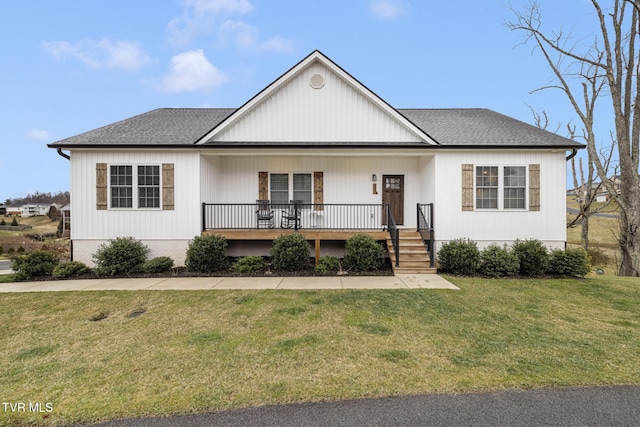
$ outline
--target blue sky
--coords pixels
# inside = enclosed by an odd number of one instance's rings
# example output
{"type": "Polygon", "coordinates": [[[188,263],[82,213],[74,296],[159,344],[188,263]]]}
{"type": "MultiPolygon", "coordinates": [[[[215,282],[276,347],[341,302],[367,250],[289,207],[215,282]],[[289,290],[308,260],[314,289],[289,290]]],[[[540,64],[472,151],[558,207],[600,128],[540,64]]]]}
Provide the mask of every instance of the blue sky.
{"type": "MultiPolygon", "coordinates": [[[[431,0],[173,0],[151,1],[111,0],[60,0],[53,2],[3,2],[0,17],[1,84],[0,201],[37,191],[52,192],[69,190],[69,164],[46,144],[157,108],[166,107],[238,107],[311,52],[317,48],[396,108],[488,108],[533,124],[531,109],[548,112],[553,129],[573,118],[571,107],[559,91],[529,92],[550,83],[553,75],[530,45],[521,45],[522,35],[508,30],[503,23],[513,17],[509,7],[522,11],[529,0],[461,0],[454,2],[431,0]]],[[[589,37],[593,32],[580,27],[596,21],[587,0],[539,0],[547,28],[568,30],[589,37]]]]}

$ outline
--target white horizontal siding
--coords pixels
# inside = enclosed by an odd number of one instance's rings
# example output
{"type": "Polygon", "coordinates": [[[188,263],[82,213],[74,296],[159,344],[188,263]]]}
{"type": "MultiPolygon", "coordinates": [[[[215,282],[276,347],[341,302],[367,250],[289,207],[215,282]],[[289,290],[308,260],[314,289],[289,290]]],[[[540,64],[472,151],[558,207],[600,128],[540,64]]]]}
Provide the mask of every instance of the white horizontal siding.
{"type": "Polygon", "coordinates": [[[198,234],[201,228],[200,215],[200,158],[198,152],[160,151],[100,151],[80,151],[74,150],[71,154],[71,207],[73,214],[73,222],[70,237],[75,240],[88,239],[108,239],[124,236],[132,236],[138,239],[189,239],[198,234]],[[148,209],[118,209],[96,210],[96,163],[106,163],[110,165],[137,165],[170,163],[174,164],[174,210],[148,209]]]}
{"type": "Polygon", "coordinates": [[[315,63],[305,69],[251,110],[230,127],[216,136],[215,141],[268,141],[291,142],[320,141],[362,141],[369,142],[420,141],[419,137],[339,76],[320,63],[315,63]],[[322,89],[314,89],[309,85],[310,77],[315,74],[322,74],[326,80],[322,89]]]}
{"type": "Polygon", "coordinates": [[[468,238],[480,242],[503,242],[518,239],[538,239],[542,241],[563,243],[566,239],[566,207],[565,196],[566,164],[564,152],[518,151],[514,150],[490,151],[478,151],[441,151],[436,154],[435,161],[437,179],[434,221],[437,241],[447,241],[458,238],[468,238]],[[541,206],[539,211],[461,211],[462,198],[461,193],[462,179],[461,164],[469,164],[487,166],[498,166],[540,164],[540,190],[541,206]]]}

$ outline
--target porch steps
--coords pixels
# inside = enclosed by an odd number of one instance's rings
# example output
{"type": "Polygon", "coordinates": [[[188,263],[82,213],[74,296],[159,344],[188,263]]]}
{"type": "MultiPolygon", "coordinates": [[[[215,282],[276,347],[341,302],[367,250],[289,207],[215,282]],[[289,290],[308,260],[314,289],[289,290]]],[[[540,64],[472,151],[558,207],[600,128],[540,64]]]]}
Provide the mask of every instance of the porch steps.
{"type": "Polygon", "coordinates": [[[417,231],[411,230],[400,229],[399,240],[400,251],[399,254],[399,266],[395,267],[395,249],[389,236],[387,236],[387,245],[393,269],[395,274],[436,274],[436,268],[430,267],[430,263],[429,254],[425,247],[421,237],[417,231]]]}

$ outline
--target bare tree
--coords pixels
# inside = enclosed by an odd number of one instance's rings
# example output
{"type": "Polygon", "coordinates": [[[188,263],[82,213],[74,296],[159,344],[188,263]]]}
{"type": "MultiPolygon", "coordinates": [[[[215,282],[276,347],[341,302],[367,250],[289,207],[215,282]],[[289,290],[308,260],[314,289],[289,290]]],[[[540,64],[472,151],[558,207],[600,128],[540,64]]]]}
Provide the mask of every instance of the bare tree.
{"type": "Polygon", "coordinates": [[[541,30],[542,16],[538,4],[534,1],[522,12],[514,11],[515,21],[507,23],[510,29],[526,33],[527,41],[539,49],[557,79],[557,85],[548,87],[558,88],[564,92],[583,125],[589,158],[595,167],[600,180],[620,207],[620,230],[619,243],[621,254],[620,276],[640,276],[640,178],[638,174],[640,144],[640,88],[638,80],[638,73],[640,66],[640,53],[636,45],[639,41],[639,20],[640,0],[610,0],[611,6],[604,13],[599,0],[591,0],[597,19],[598,36],[591,45],[570,44],[572,40],[561,31],[547,34],[541,30]],[[615,139],[617,149],[620,184],[619,191],[607,175],[608,171],[599,157],[594,130],[594,113],[596,102],[600,99],[608,99],[612,106],[615,139]],[[577,82],[577,86],[571,84],[577,82]]]}

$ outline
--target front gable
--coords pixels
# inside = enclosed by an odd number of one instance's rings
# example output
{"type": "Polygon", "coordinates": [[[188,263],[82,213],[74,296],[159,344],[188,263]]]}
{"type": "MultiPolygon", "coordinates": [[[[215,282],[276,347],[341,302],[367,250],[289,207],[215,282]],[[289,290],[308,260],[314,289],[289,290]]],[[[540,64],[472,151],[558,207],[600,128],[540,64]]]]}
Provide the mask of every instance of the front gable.
{"type": "Polygon", "coordinates": [[[315,51],[257,95],[202,138],[198,143],[214,145],[218,142],[258,142],[309,143],[423,143],[427,145],[436,145],[435,141],[396,110],[319,52],[315,51]]]}

